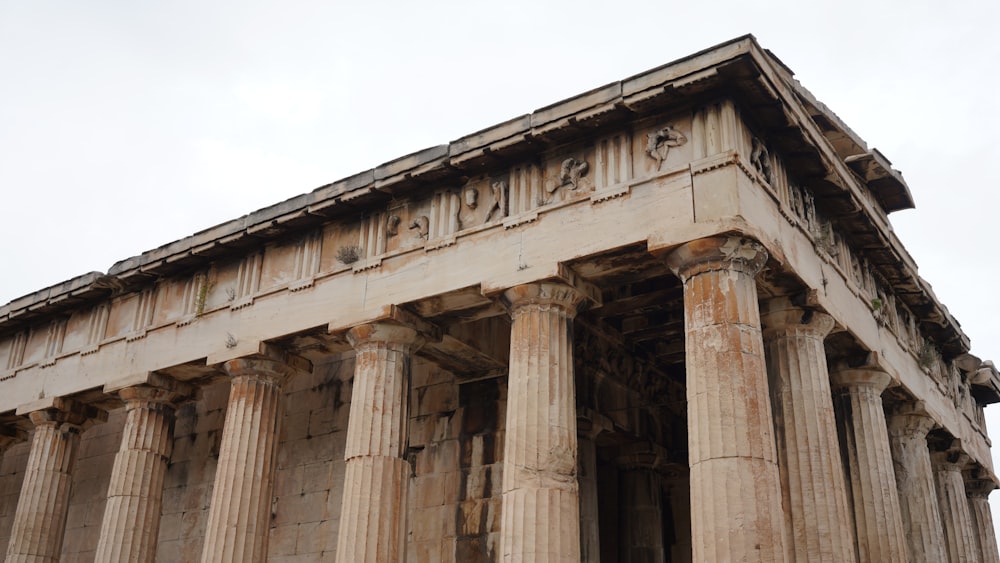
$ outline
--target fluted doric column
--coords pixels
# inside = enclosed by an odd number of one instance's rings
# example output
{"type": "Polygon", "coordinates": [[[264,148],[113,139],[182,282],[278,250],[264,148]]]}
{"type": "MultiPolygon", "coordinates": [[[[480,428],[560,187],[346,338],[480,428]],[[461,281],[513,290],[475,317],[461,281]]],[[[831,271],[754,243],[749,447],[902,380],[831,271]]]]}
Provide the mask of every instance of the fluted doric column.
{"type": "Polygon", "coordinates": [[[6,559],[7,563],[55,563],[60,559],[72,480],[72,472],[79,444],[82,427],[89,419],[106,419],[106,413],[71,400],[56,398],[53,406],[31,412],[29,416],[35,427],[21,491],[15,514],[6,559]]]}
{"type": "Polygon", "coordinates": [[[117,392],[125,403],[126,416],[120,448],[115,458],[95,560],[99,563],[112,562],[129,563],[154,561],[156,552],[162,504],[163,484],[173,445],[172,429],[175,411],[174,402],[189,392],[188,386],[160,377],[165,386],[139,385],[122,389],[117,392]]]}
{"type": "Polygon", "coordinates": [[[947,560],[951,563],[980,563],[969,504],[962,472],[969,462],[969,456],[959,451],[950,451],[934,452],[931,457],[938,502],[947,551],[947,560]]]}
{"type": "Polygon", "coordinates": [[[859,562],[864,563],[899,562],[909,558],[895,477],[881,394],[892,380],[886,372],[871,368],[837,370],[830,375],[839,436],[851,495],[859,562]]]}
{"type": "Polygon", "coordinates": [[[901,509],[901,515],[912,562],[947,562],[939,505],[937,499],[926,434],[934,427],[934,421],[917,406],[898,406],[890,415],[888,427],[901,509]]]}
{"type": "Polygon", "coordinates": [[[408,443],[409,372],[410,356],[422,342],[417,332],[409,327],[384,323],[373,323],[355,327],[348,332],[348,339],[356,351],[355,370],[345,453],[346,467],[336,558],[337,563],[393,563],[405,561],[406,507],[410,467],[404,456],[408,443]]]}
{"type": "Polygon", "coordinates": [[[238,562],[258,562],[266,559],[273,483],[283,398],[282,385],[292,371],[286,363],[272,359],[249,357],[227,361],[223,367],[232,380],[202,555],[203,563],[238,562]]]}
{"type": "Polygon", "coordinates": [[[686,243],[667,255],[667,264],[683,280],[684,298],[692,541],[693,561],[785,561],[784,523],[779,473],[762,340],[755,277],[767,260],[767,252],[758,242],[737,237],[714,237],[686,243]]]}
{"type": "Polygon", "coordinates": [[[667,559],[663,539],[663,513],[660,475],[651,467],[630,464],[622,468],[622,496],[620,500],[623,534],[621,539],[622,563],[662,563],[667,559]]]}
{"type": "Polygon", "coordinates": [[[578,427],[578,477],[580,504],[580,513],[581,563],[600,563],[599,518],[597,469],[597,451],[595,439],[600,430],[593,425],[590,421],[580,420],[578,427]]]}
{"type": "Polygon", "coordinates": [[[1000,556],[998,550],[991,510],[988,500],[988,496],[997,487],[993,479],[973,479],[966,482],[966,488],[969,499],[970,511],[979,556],[981,563],[1000,563],[1000,556]]]}
{"type": "Polygon", "coordinates": [[[844,562],[856,560],[852,517],[849,506],[823,340],[835,324],[832,318],[826,314],[793,306],[786,297],[769,301],[762,314],[769,381],[773,406],[783,502],[788,511],[788,540],[794,561],[821,561],[844,562]]]}
{"type": "Polygon", "coordinates": [[[573,288],[559,283],[534,283],[515,287],[504,292],[503,297],[512,318],[502,489],[500,560],[509,563],[547,562],[580,563],[580,529],[578,485],[576,475],[578,445],[572,350],[572,321],[584,296],[573,288]]]}

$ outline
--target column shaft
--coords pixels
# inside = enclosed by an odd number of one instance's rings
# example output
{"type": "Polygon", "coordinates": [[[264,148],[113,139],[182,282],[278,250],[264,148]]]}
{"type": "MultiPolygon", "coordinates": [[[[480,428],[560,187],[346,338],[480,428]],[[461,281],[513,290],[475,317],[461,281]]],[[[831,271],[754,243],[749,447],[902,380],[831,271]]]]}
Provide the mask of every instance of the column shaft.
{"type": "Polygon", "coordinates": [[[894,413],[889,420],[889,432],[901,510],[901,514],[912,562],[940,563],[947,560],[945,541],[927,442],[927,433],[935,424],[929,416],[913,411],[906,414],[894,413]]]}
{"type": "Polygon", "coordinates": [[[622,509],[622,563],[663,563],[665,559],[663,540],[663,519],[661,503],[661,488],[660,477],[652,468],[624,468],[622,475],[623,486],[622,509]]]}
{"type": "Polygon", "coordinates": [[[408,442],[409,372],[410,353],[420,344],[417,333],[412,328],[385,324],[371,324],[355,327],[347,336],[357,352],[345,456],[346,462],[345,480],[337,547],[337,563],[393,563],[405,561],[406,506],[410,468],[404,457],[408,442]]]}
{"type": "Polygon", "coordinates": [[[856,557],[852,518],[849,506],[823,341],[833,326],[833,319],[828,315],[791,306],[787,299],[775,299],[770,302],[763,319],[770,388],[775,415],[775,428],[784,507],[788,509],[788,538],[794,561],[853,561],[856,557]]]}
{"type": "Polygon", "coordinates": [[[123,389],[119,393],[126,403],[126,415],[121,444],[114,461],[95,562],[152,562],[155,558],[161,513],[163,484],[173,444],[172,435],[175,408],[169,402],[174,394],[164,389],[141,386],[123,389]]]}
{"type": "Polygon", "coordinates": [[[600,563],[599,518],[597,471],[597,453],[596,446],[593,436],[580,433],[578,437],[578,461],[579,465],[578,476],[580,503],[581,563],[600,563]]]}
{"type": "Polygon", "coordinates": [[[512,319],[502,494],[500,561],[515,563],[580,562],[580,527],[578,486],[576,477],[577,455],[577,429],[572,350],[572,323],[581,295],[572,288],[560,284],[541,283],[519,286],[504,293],[512,319]]]}
{"type": "Polygon", "coordinates": [[[232,380],[202,555],[203,563],[236,562],[258,562],[266,559],[274,473],[283,397],[282,385],[286,372],[284,365],[274,360],[245,358],[226,362],[225,368],[232,380]]]}
{"type": "Polygon", "coordinates": [[[67,515],[73,468],[80,440],[82,418],[77,417],[63,418],[64,413],[51,409],[33,412],[30,416],[35,428],[9,543],[6,560],[10,563],[56,563],[60,558],[67,515]]]}
{"type": "Polygon", "coordinates": [[[896,562],[908,560],[909,556],[903,526],[884,411],[880,394],[892,380],[888,374],[874,369],[847,369],[832,374],[834,401],[839,434],[853,505],[853,513],[859,561],[863,563],[896,562]]]}
{"type": "Polygon", "coordinates": [[[975,534],[978,551],[981,563],[1000,563],[994,526],[988,498],[990,493],[996,486],[992,480],[974,480],[967,482],[967,486],[972,524],[975,534]]]}
{"type": "Polygon", "coordinates": [[[685,335],[693,561],[784,561],[786,557],[780,483],[760,325],[755,276],[768,257],[760,243],[732,236],[698,240],[681,246],[667,257],[668,264],[684,281],[685,335]]]}
{"type": "Polygon", "coordinates": [[[977,552],[976,538],[962,471],[969,459],[967,455],[955,452],[936,452],[932,457],[932,462],[938,502],[949,563],[979,563],[980,559],[977,552]]]}

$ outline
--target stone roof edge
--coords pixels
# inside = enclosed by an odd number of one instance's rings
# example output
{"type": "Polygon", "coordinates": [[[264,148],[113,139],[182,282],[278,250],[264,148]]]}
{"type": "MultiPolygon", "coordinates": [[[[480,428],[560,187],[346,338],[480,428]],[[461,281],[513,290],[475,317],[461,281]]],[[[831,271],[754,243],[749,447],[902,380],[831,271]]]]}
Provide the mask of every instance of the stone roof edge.
{"type": "Polygon", "coordinates": [[[85,287],[92,287],[98,279],[108,277],[128,277],[138,274],[151,274],[156,265],[170,262],[199,250],[251,234],[292,215],[308,213],[352,198],[398,177],[409,175],[426,168],[450,165],[452,160],[506,141],[513,143],[525,141],[534,130],[588,111],[620,101],[623,97],[662,87],[668,82],[749,52],[756,39],[748,34],[719,44],[630,77],[591,90],[459,138],[447,144],[416,151],[278,203],[211,227],[113,264],[106,275],[99,272],[91,272],[17,298],[0,307],[0,326],[24,311],[39,308],[85,287]]]}
{"type": "MultiPolygon", "coordinates": [[[[962,329],[960,324],[951,314],[947,308],[938,298],[929,283],[919,276],[917,264],[896,235],[886,217],[884,226],[880,225],[880,229],[885,237],[889,247],[897,254],[913,282],[927,298],[932,305],[934,315],[927,316],[935,316],[955,334],[964,352],[968,353],[971,349],[971,341],[962,329]]],[[[794,73],[779,59],[768,50],[764,49],[754,39],[751,49],[751,54],[759,64],[771,63],[775,72],[794,93],[801,103],[810,105],[832,124],[836,125],[842,134],[850,137],[853,142],[863,149],[868,149],[866,142],[851,129],[831,110],[821,102],[794,77],[794,73]]],[[[915,207],[907,185],[902,179],[902,175],[888,166],[892,163],[877,149],[872,148],[868,153],[873,158],[883,164],[901,184],[911,208],[915,207]]],[[[845,155],[837,155],[846,163],[845,155]]]]}
{"type": "MultiPolygon", "coordinates": [[[[203,251],[266,232],[268,228],[350,200],[397,181],[445,167],[461,168],[461,162],[498,145],[507,146],[528,141],[534,132],[563,124],[572,119],[598,113],[606,107],[642,97],[644,93],[658,90],[686,76],[694,75],[737,57],[749,55],[760,65],[768,65],[800,98],[798,102],[809,102],[861,146],[866,144],[830,110],[794,79],[792,71],[770,51],[762,48],[753,35],[747,34],[621,80],[607,84],[459,138],[447,144],[416,151],[278,203],[214,226],[113,264],[105,276],[98,272],[91,272],[15,299],[0,308],[0,327],[24,313],[64,301],[70,297],[120,287],[116,279],[155,275],[159,266],[180,260],[203,251]]],[[[948,323],[968,349],[968,338],[930,289],[929,285],[916,274],[915,264],[890,229],[890,245],[913,266],[912,274],[943,319],[948,323]]]]}

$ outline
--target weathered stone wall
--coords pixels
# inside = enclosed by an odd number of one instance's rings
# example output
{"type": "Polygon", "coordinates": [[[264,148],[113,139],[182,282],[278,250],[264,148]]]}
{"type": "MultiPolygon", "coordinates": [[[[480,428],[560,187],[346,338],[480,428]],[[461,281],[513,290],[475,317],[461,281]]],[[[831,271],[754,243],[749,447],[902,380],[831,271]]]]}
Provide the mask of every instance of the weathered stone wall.
{"type": "Polygon", "coordinates": [[[75,466],[61,560],[66,563],[90,562],[94,560],[107,498],[108,488],[115,456],[119,448],[125,417],[124,408],[109,414],[108,421],[91,427],[83,435],[75,466]]]}
{"type": "Polygon", "coordinates": [[[6,546],[9,542],[13,521],[30,449],[30,441],[24,441],[11,447],[6,451],[0,464],[0,546],[6,546]]]}

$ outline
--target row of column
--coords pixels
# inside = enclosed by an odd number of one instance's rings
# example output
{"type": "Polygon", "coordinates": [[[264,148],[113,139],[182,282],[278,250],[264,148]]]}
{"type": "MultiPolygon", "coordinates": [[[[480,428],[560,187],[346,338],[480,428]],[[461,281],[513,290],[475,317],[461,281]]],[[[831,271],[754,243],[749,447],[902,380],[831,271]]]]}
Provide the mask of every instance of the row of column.
{"type": "Polygon", "coordinates": [[[693,561],[896,561],[959,562],[998,561],[995,539],[985,498],[995,485],[989,478],[966,485],[962,472],[969,460],[958,448],[931,455],[926,436],[935,423],[919,405],[900,406],[886,422],[881,395],[892,378],[873,366],[828,372],[823,340],[834,324],[828,315],[796,306],[786,299],[774,299],[758,307],[755,277],[768,257],[758,242],[736,237],[717,237],[688,243],[671,252],[666,259],[684,285],[693,561]]]}
{"type": "MultiPolygon", "coordinates": [[[[681,245],[665,258],[684,285],[692,552],[694,561],[998,561],[987,499],[993,481],[965,485],[961,471],[966,460],[958,450],[931,455],[925,439],[934,422],[917,407],[896,412],[887,424],[880,399],[890,376],[873,368],[827,371],[823,340],[834,324],[829,316],[774,299],[760,312],[755,277],[768,258],[760,243],[736,237],[713,237],[681,245]]],[[[572,323],[585,295],[566,284],[542,282],[518,286],[502,294],[512,320],[502,490],[501,561],[578,562],[582,560],[576,405],[573,376],[572,323]]],[[[416,329],[395,324],[377,323],[354,327],[347,335],[357,354],[345,458],[346,472],[337,550],[338,563],[397,562],[405,554],[405,515],[409,470],[406,460],[410,356],[423,343],[416,329]]],[[[268,356],[227,361],[231,388],[202,557],[205,562],[265,560],[284,382],[296,371],[285,362],[268,356]]],[[[163,480],[170,455],[174,404],[190,390],[164,377],[156,383],[120,390],[127,412],[121,448],[115,460],[96,561],[152,561],[155,554],[163,480]]],[[[30,414],[36,428],[6,560],[57,562],[60,553],[72,467],[81,427],[92,414],[70,400],[30,414]]],[[[629,482],[638,490],[644,484],[639,473],[629,482]]]]}

